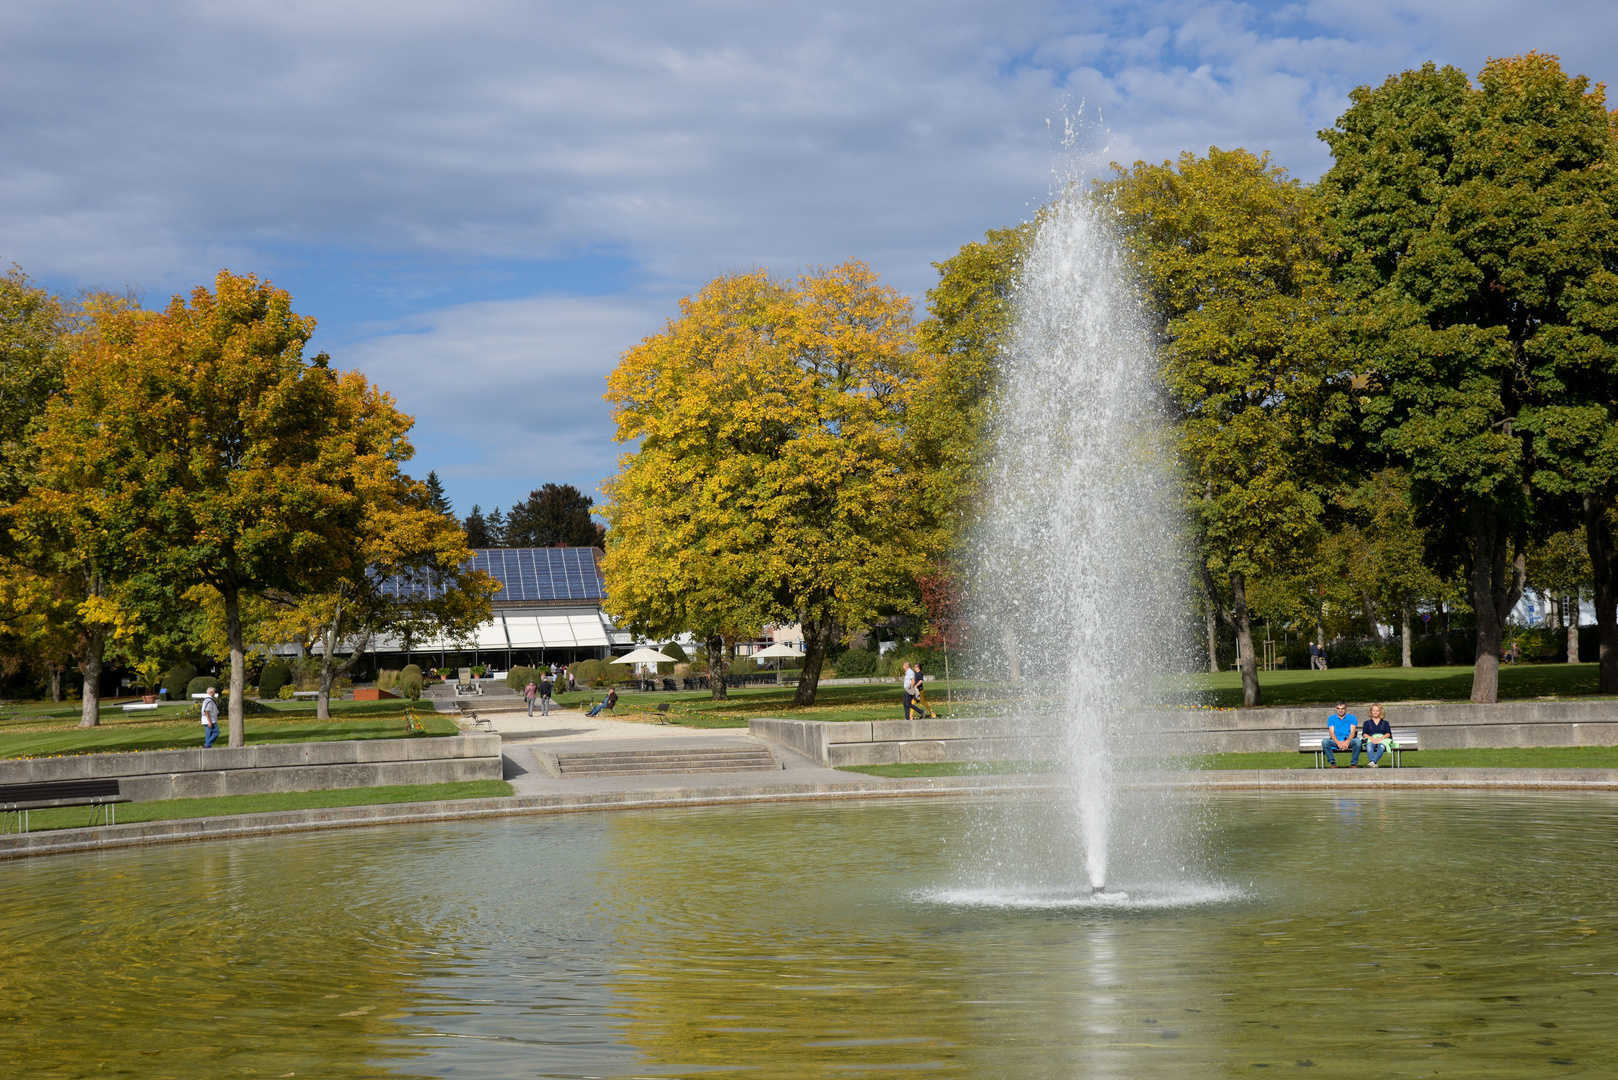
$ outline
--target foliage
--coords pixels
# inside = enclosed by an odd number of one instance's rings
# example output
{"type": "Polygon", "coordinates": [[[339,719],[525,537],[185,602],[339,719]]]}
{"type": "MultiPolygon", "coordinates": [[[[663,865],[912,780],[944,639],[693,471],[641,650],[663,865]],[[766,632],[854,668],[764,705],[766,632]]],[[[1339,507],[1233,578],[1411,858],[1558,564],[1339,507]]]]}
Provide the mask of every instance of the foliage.
{"type": "Polygon", "coordinates": [[[918,643],[925,648],[942,650],[959,649],[964,642],[965,634],[962,600],[958,583],[947,564],[941,562],[917,576],[922,604],[927,614],[927,630],[918,643]]]}
{"type": "Polygon", "coordinates": [[[834,663],[838,678],[864,678],[874,676],[877,670],[878,654],[873,650],[851,648],[843,652],[834,663]]]}
{"type": "MultiPolygon", "coordinates": [[[[1429,65],[1352,92],[1350,109],[1324,133],[1336,162],[1321,182],[1345,256],[1339,277],[1349,296],[1370,449],[1405,464],[1424,523],[1434,529],[1440,574],[1464,567],[1478,634],[1473,700],[1496,700],[1501,630],[1524,585],[1525,553],[1535,531],[1572,509],[1573,496],[1611,491],[1618,437],[1611,386],[1618,329],[1618,179],[1612,129],[1600,88],[1564,75],[1553,57],[1533,54],[1488,62],[1474,87],[1459,69],[1429,65]]],[[[1611,670],[1618,690],[1617,650],[1611,670]]]]}
{"type": "Polygon", "coordinates": [[[502,512],[496,509],[486,516],[482,513],[479,504],[474,504],[471,512],[461,524],[469,548],[476,549],[499,548],[507,546],[504,537],[506,525],[502,512]]]}
{"type": "Polygon", "coordinates": [[[1208,600],[1242,643],[1244,695],[1248,704],[1260,703],[1246,589],[1251,581],[1280,573],[1319,543],[1323,494],[1331,488],[1330,460],[1347,416],[1347,399],[1334,376],[1336,293],[1330,279],[1331,247],[1324,237],[1323,208],[1313,194],[1262,155],[1212,148],[1205,159],[1186,152],[1176,163],[1137,164],[1096,189],[1127,225],[1129,243],[1161,330],[1164,383],[1176,413],[1181,461],[1185,464],[1185,503],[1192,522],[1197,559],[1208,600]]]}
{"type": "MultiPolygon", "coordinates": [[[[284,701],[293,700],[296,694],[296,690],[294,685],[290,683],[282,684],[276,691],[275,694],[276,699],[284,701]]],[[[265,696],[261,691],[261,699],[265,696]]]]}
{"type": "Polygon", "coordinates": [[[409,664],[401,671],[396,686],[399,693],[404,697],[412,701],[419,700],[423,692],[424,684],[422,669],[417,664],[409,664]]]}
{"type": "Polygon", "coordinates": [[[192,664],[180,660],[170,668],[161,681],[160,687],[168,691],[168,699],[175,701],[187,700],[189,683],[197,676],[197,670],[192,664]]]}
{"type": "Polygon", "coordinates": [[[911,584],[938,538],[904,433],[919,370],[908,303],[860,263],[852,262],[781,283],[761,271],[718,278],[681,304],[680,317],[626,353],[608,381],[619,442],[640,441],[603,488],[608,493],[607,608],[640,635],[665,637],[689,629],[706,642],[712,667],[725,640],[754,636],[765,622],[799,623],[806,638],[805,668],[795,699],[812,703],[827,648],[849,628],[916,605],[911,584]]]}
{"type": "Polygon", "coordinates": [[[981,502],[979,487],[984,455],[989,445],[988,426],[998,391],[999,356],[1012,331],[1015,319],[1014,294],[1022,263],[1034,233],[1033,224],[989,231],[981,242],[966,243],[955,256],[935,265],[940,279],[927,294],[928,317],[917,326],[921,388],[908,423],[909,438],[929,477],[929,499],[950,533],[951,542],[958,542],[981,502]]]}
{"type": "Polygon", "coordinates": [[[570,484],[547,483],[529,493],[527,500],[512,507],[505,520],[503,547],[599,547],[603,545],[605,529],[590,518],[594,500],[570,484]]]}
{"type": "Polygon", "coordinates": [[[220,688],[220,681],[217,676],[197,676],[189,681],[180,700],[184,701],[189,700],[191,695],[203,693],[210,687],[214,688],[217,692],[220,688]]]}
{"type": "Polygon", "coordinates": [[[423,483],[426,492],[429,508],[455,522],[452,504],[436,471],[431,469],[423,483]]]}
{"type": "Polygon", "coordinates": [[[659,647],[659,651],[670,657],[677,663],[685,663],[690,659],[679,641],[671,641],[659,647]]]}
{"type": "Polygon", "coordinates": [[[264,699],[273,699],[278,698],[280,690],[292,681],[292,671],[281,661],[272,659],[264,665],[259,675],[259,698],[264,699]]]}

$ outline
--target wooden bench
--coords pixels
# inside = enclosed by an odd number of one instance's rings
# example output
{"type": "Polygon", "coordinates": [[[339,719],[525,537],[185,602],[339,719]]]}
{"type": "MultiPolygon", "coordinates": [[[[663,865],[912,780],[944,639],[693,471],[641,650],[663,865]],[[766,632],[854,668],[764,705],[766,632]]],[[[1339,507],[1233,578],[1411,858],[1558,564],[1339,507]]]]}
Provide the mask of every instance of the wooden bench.
{"type": "Polygon", "coordinates": [[[104,811],[108,824],[115,824],[115,803],[132,801],[119,793],[119,780],[99,778],[0,785],[0,832],[10,831],[11,816],[16,815],[21,832],[28,832],[28,812],[33,809],[79,806],[93,807],[88,825],[94,825],[104,811]]]}
{"type": "MultiPolygon", "coordinates": [[[[1404,752],[1415,752],[1419,750],[1419,734],[1417,729],[1393,729],[1392,736],[1395,747],[1391,752],[1393,768],[1402,765],[1400,758],[1404,752]]],[[[1324,768],[1324,754],[1322,742],[1327,736],[1324,730],[1313,732],[1299,732],[1299,753],[1313,753],[1315,757],[1315,768],[1324,768]]],[[[1351,754],[1349,750],[1336,750],[1337,754],[1351,754]]],[[[1366,753],[1362,748],[1362,757],[1366,753]]]]}

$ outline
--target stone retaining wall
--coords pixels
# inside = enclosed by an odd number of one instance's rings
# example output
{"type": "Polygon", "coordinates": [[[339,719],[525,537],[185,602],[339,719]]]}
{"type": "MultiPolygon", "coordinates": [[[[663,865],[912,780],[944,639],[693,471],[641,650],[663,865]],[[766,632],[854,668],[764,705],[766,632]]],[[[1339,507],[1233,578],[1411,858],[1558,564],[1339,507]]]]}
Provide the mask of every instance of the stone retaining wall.
{"type": "Polygon", "coordinates": [[[138,802],[168,799],[400,785],[430,784],[502,778],[501,740],[497,734],[483,733],[444,737],[339,741],[67,756],[0,761],[0,784],[97,778],[118,778],[121,793],[138,802]]]}
{"type": "MultiPolygon", "coordinates": [[[[760,719],[750,721],[750,734],[827,766],[939,762],[1046,760],[1058,755],[1059,740],[1046,729],[1004,718],[838,722],[760,719]]],[[[1418,729],[1421,749],[1506,748],[1618,745],[1618,700],[1592,701],[1512,702],[1490,705],[1463,703],[1385,706],[1394,727],[1418,729]]],[[[1183,709],[1149,711],[1140,725],[1137,750],[1172,754],[1278,752],[1297,752],[1299,731],[1324,731],[1328,708],[1320,707],[1215,710],[1183,709]]],[[[1368,716],[1368,704],[1359,701],[1349,706],[1362,720],[1368,716]]]]}

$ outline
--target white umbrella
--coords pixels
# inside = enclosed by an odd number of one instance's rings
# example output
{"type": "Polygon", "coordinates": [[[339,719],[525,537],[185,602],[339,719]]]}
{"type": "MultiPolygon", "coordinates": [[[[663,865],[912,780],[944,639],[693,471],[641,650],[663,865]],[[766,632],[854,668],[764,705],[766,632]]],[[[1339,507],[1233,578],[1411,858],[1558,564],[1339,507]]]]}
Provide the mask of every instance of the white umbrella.
{"type": "Polygon", "coordinates": [[[672,663],[677,662],[675,658],[668,656],[653,648],[642,647],[624,656],[615,658],[608,662],[615,664],[672,663]]]}
{"type": "MultiPolygon", "coordinates": [[[[805,654],[790,645],[780,642],[776,642],[767,648],[752,654],[754,660],[765,660],[777,658],[795,658],[802,659],[805,654]]],[[[781,672],[777,670],[777,685],[781,684],[781,672]]]]}

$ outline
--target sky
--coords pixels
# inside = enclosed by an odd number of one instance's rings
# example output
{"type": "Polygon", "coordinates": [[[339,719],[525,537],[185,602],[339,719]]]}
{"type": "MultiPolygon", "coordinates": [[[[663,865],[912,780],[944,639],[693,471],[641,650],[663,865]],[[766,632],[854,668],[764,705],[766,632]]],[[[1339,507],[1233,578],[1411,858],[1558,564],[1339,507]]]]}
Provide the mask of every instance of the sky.
{"type": "Polygon", "coordinates": [[[938,262],[988,230],[1024,221],[1071,171],[1242,145],[1312,181],[1330,164],[1316,133],[1343,112],[1350,90],[1429,60],[1476,73],[1488,58],[1536,50],[1559,54],[1567,71],[1618,84],[1618,4],[1580,0],[1324,0],[1296,3],[949,0],[796,4],[310,0],[235,2],[0,0],[0,258],[57,291],[133,288],[153,308],[228,269],[273,279],[318,326],[309,350],[366,373],[416,418],[414,476],[437,470],[459,512],[514,504],[544,482],[572,483],[593,495],[623,452],[601,393],[620,354],[677,314],[678,301],[720,273],[764,267],[780,274],[861,258],[922,308],[938,262]],[[1062,144],[1063,124],[1076,119],[1083,134],[1080,164],[1062,144]]]}

